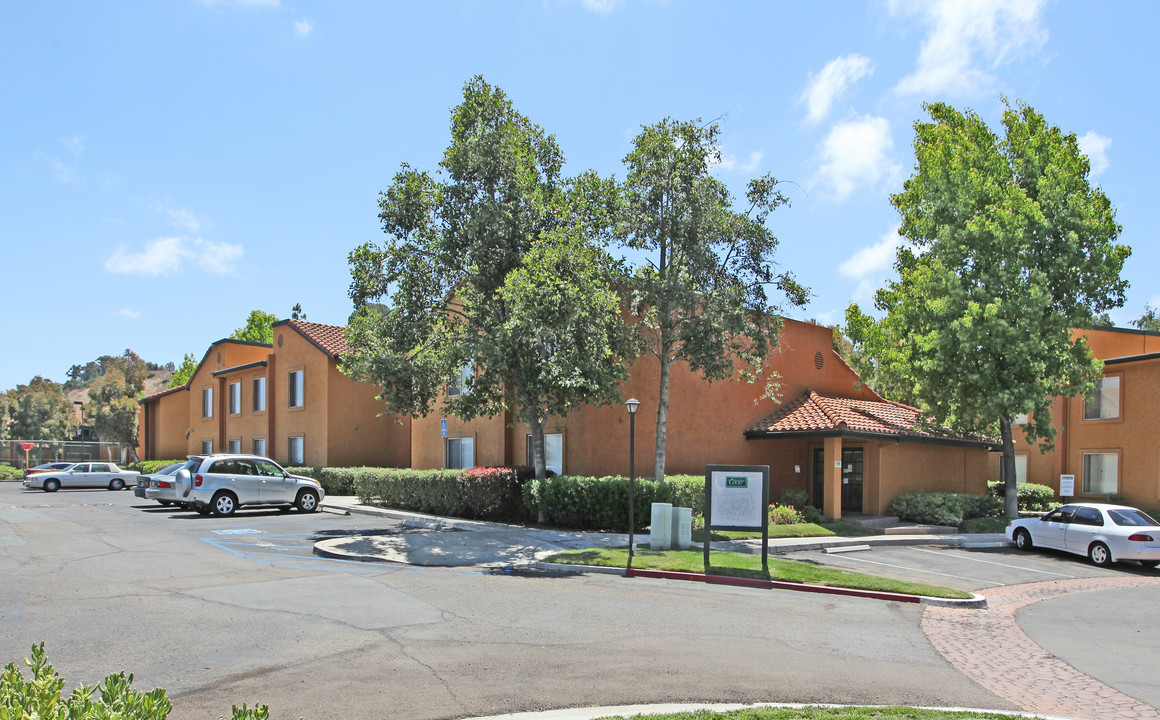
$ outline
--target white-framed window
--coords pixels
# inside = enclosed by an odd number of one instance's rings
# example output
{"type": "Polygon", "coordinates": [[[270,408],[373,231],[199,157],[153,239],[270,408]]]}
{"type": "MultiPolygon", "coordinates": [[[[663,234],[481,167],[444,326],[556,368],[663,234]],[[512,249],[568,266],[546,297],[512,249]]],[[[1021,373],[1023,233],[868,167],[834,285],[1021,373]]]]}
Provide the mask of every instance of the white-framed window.
{"type": "Polygon", "coordinates": [[[1098,379],[1094,390],[1085,398],[1084,415],[1084,420],[1118,418],[1120,415],[1120,376],[1111,376],[1098,379]]]}
{"type": "Polygon", "coordinates": [[[1082,491],[1086,494],[1109,494],[1116,493],[1118,489],[1118,453],[1083,453],[1083,464],[1082,491]]]}
{"type": "Polygon", "coordinates": [[[1029,458],[1027,454],[1016,454],[1014,457],[1015,463],[1017,484],[1023,484],[1027,482],[1028,472],[1028,460],[1029,458]]]}
{"type": "Polygon", "coordinates": [[[205,387],[202,392],[202,404],[203,418],[213,418],[213,387],[205,387]]]}
{"type": "Polygon", "coordinates": [[[227,452],[234,454],[241,453],[241,439],[229,439],[227,445],[228,449],[227,452]]]}
{"type": "Polygon", "coordinates": [[[266,411],[266,377],[260,377],[253,380],[252,403],[252,411],[256,413],[266,411]]]}
{"type": "Polygon", "coordinates": [[[288,393],[289,399],[288,406],[292,408],[303,407],[304,401],[304,371],[299,370],[289,372],[288,383],[288,393]]]}
{"type": "Polygon", "coordinates": [[[474,375],[473,364],[470,362],[461,368],[457,377],[448,387],[447,394],[450,397],[455,397],[470,393],[470,381],[474,375]]]}
{"type": "Polygon", "coordinates": [[[204,455],[213,454],[213,440],[203,440],[201,444],[201,453],[204,455]]]}
{"type": "Polygon", "coordinates": [[[229,383],[229,415],[236,415],[241,413],[241,382],[229,383]]]}
{"type": "MultiPolygon", "coordinates": [[[[557,475],[563,475],[563,434],[557,433],[550,434],[545,433],[544,437],[545,449],[545,458],[546,468],[552,471],[557,475]]],[[[534,460],[532,434],[527,434],[526,439],[526,464],[530,467],[534,467],[534,460]]]]}
{"type": "Polygon", "coordinates": [[[474,452],[474,437],[462,437],[460,438],[447,438],[445,442],[445,459],[444,468],[449,469],[461,469],[475,467],[474,452]]]}
{"type": "Polygon", "coordinates": [[[252,454],[259,456],[266,457],[266,447],[267,447],[265,438],[254,438],[252,441],[252,454]]]}
{"type": "Polygon", "coordinates": [[[288,439],[288,463],[292,465],[302,465],[304,462],[304,440],[303,436],[290,436],[288,439]]]}

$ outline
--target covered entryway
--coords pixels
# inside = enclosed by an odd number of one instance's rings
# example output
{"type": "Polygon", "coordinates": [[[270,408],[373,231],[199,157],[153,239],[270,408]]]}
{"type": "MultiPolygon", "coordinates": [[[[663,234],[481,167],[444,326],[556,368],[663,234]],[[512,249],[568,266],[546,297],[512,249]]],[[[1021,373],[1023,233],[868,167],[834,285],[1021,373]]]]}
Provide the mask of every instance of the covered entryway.
{"type": "MultiPolygon", "coordinates": [[[[843,512],[863,513],[864,460],[862,447],[843,447],[841,455],[841,508],[843,512]]],[[[825,495],[825,449],[820,447],[813,450],[813,503],[816,507],[823,508],[825,495]]]]}

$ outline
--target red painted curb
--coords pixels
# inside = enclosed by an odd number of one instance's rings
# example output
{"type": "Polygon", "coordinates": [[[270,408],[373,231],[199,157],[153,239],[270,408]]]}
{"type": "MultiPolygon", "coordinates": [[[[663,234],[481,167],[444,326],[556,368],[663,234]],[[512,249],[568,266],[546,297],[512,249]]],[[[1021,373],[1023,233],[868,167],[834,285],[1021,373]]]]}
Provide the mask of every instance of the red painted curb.
{"type": "Polygon", "coordinates": [[[646,570],[631,568],[626,570],[626,576],[681,580],[725,585],[829,594],[912,603],[921,603],[920,596],[878,591],[863,590],[778,581],[673,571],[646,570]]]}

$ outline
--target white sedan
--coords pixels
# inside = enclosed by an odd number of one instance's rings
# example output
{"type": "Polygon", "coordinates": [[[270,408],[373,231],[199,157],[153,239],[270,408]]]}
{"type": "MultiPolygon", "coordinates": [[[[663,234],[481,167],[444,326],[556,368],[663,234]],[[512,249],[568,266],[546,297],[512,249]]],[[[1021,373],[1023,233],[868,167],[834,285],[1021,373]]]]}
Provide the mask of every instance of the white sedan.
{"type": "Polygon", "coordinates": [[[1128,506],[1094,503],[1072,503],[1060,507],[1038,518],[1024,518],[1012,520],[1006,528],[1006,538],[1024,551],[1037,547],[1050,548],[1087,556],[1094,565],[1103,566],[1122,560],[1135,560],[1148,567],[1154,568],[1160,565],[1160,523],[1142,511],[1128,506]]]}
{"type": "Polygon", "coordinates": [[[99,488],[106,487],[110,490],[118,491],[126,487],[129,482],[137,478],[137,473],[119,468],[116,464],[109,462],[84,462],[71,465],[61,470],[32,473],[24,479],[23,484],[26,488],[38,488],[50,493],[62,488],[99,488]]]}

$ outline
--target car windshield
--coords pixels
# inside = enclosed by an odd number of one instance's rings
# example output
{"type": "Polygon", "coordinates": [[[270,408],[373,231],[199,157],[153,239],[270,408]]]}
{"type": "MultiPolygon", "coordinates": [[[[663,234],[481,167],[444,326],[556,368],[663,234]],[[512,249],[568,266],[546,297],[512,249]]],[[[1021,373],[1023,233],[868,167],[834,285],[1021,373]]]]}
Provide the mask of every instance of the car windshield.
{"type": "Polygon", "coordinates": [[[1113,509],[1106,511],[1114,523],[1121,526],[1156,526],[1160,525],[1157,521],[1147,514],[1137,509],[1113,509]]]}

